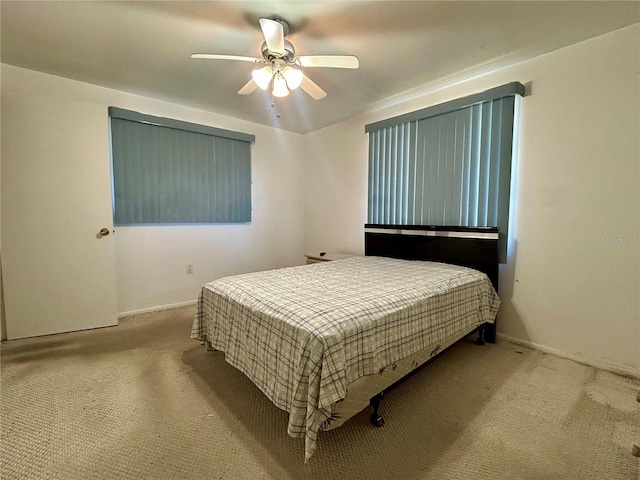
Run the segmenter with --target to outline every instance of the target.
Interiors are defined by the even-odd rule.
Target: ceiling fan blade
[[[261,59],[254,57],[241,56],[231,55],[204,54],[192,54],[190,58],[199,59],[203,59],[226,60],[230,60],[243,61],[257,63],[263,63],[265,62]]]
[[[300,87],[306,92],[315,100],[319,100],[323,98],[328,94],[323,90],[316,84],[305,75],[303,73],[303,78]]]
[[[296,59],[302,67],[323,67],[338,68],[357,69],[359,66],[359,62],[358,58],[354,56],[338,55],[312,55],[308,56],[300,56]]]
[[[257,87],[257,85],[253,79],[250,79],[237,93],[241,95],[247,95],[252,93]]]
[[[282,24],[274,20],[262,18],[259,21],[268,49],[273,53],[277,55],[285,55],[284,42],[284,29]]]

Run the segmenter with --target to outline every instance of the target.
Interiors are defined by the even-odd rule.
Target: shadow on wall
[[[518,243],[516,239],[511,239],[508,249],[507,263],[500,266],[499,287],[499,294],[501,302],[497,323],[497,333],[525,341],[531,341],[524,321],[522,318],[514,301],[514,293],[516,285],[518,281],[516,274],[517,268],[517,257]]]

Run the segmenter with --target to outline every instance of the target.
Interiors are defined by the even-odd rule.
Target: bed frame
[[[487,275],[497,293],[498,289],[499,257],[498,242],[499,229],[495,227],[463,227],[365,224],[365,255],[390,257],[399,259],[431,261],[454,264],[479,270]],[[431,362],[431,359],[370,399],[370,405],[374,408],[369,421],[379,428],[384,424],[384,419],[378,412],[382,398],[402,382]],[[495,324],[487,323],[477,328],[478,337],[476,343],[483,345],[485,341],[495,344]]]

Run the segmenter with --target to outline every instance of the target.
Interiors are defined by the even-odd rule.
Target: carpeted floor
[[[117,327],[2,343],[1,392],[1,479],[13,479],[383,479],[421,480],[426,479],[604,479],[639,480],[639,458],[632,455],[633,444],[640,444],[640,382],[507,343],[479,347],[470,341],[461,343],[389,394],[380,408],[387,424],[381,429],[368,424],[368,409],[335,431],[321,433],[317,452],[305,465],[302,439],[293,439],[286,434],[287,414],[277,409],[246,377],[224,362],[221,352],[207,352],[197,341],[189,339],[193,307],[129,317]]]

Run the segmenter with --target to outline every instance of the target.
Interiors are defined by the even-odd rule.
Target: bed
[[[288,435],[305,438],[305,461],[312,456],[316,448],[318,431],[336,428],[371,404],[375,408],[370,420],[379,427],[383,423],[378,411],[380,399],[400,381],[463,338],[477,331],[479,342],[494,340],[493,326],[500,301],[496,293],[498,268],[497,229],[365,225],[365,255],[333,261],[222,278],[204,285],[200,293],[191,336],[224,353],[226,361],[244,373],[277,407],[289,412]]]

